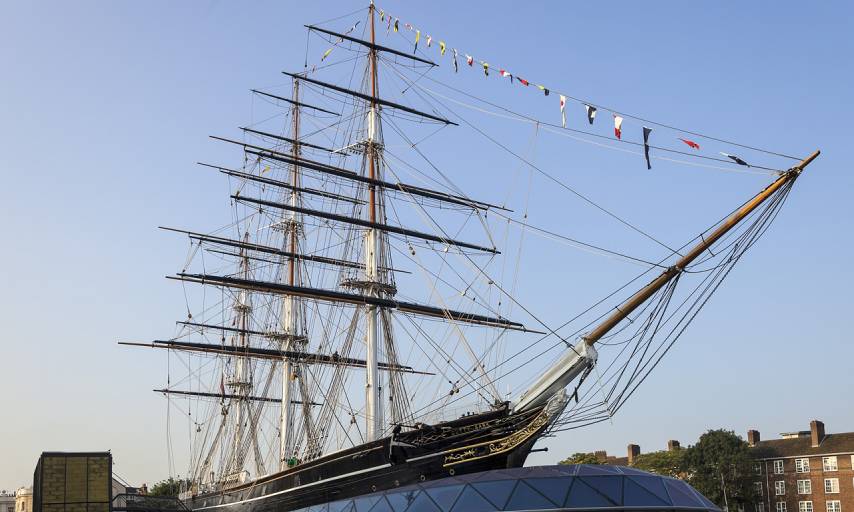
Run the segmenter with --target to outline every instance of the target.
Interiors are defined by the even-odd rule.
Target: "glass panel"
[[[530,478],[523,480],[528,484],[552,501],[557,506],[562,506],[565,500],[572,479],[568,477],[561,477],[557,478]]]
[[[616,467],[602,464],[603,465],[579,465],[578,474],[579,476],[598,475],[609,475],[620,474],[620,470]]]
[[[705,505],[697,499],[693,492],[688,487],[686,483],[674,480],[665,479],[664,483],[673,504],[675,506],[701,507]]]
[[[503,481],[481,482],[477,482],[470,485],[495,505],[499,510],[503,509],[517,481],[513,480],[501,480]]]
[[[587,477],[580,479],[592,488],[603,495],[615,505],[620,505],[623,503],[622,490],[624,477],[620,476],[595,476],[593,477]]]
[[[340,500],[342,501],[331,502],[329,508],[329,512],[351,512],[353,509],[353,500]]]
[[[652,506],[669,505],[669,503],[659,497],[649,490],[632,480],[639,477],[635,477],[629,478],[627,477],[624,482],[624,506]]]
[[[369,512],[395,512],[391,506],[385,498],[386,497],[382,497],[374,506]]]
[[[369,512],[373,507],[382,497],[382,495],[373,495],[371,496],[361,497],[354,500],[356,512]]]
[[[576,478],[571,486],[567,500],[564,506],[576,508],[601,507],[610,507],[619,506],[619,503],[614,503],[607,499],[602,493],[598,492],[592,487],[584,482],[581,478]]]
[[[407,510],[410,512],[443,512],[430,498],[425,492],[420,492]]]
[[[386,494],[386,498],[391,505],[395,512],[403,512],[414,500],[418,491],[404,492],[406,493],[396,492]]]
[[[443,511],[447,511],[451,509],[455,501],[462,491],[465,486],[461,484],[457,485],[453,485],[432,488],[424,491],[436,502]]]
[[[514,490],[508,503],[503,510],[518,510],[541,509],[550,509],[555,507],[555,504],[550,501],[544,496],[521,480]]]
[[[497,508],[471,487],[467,486],[460,495],[453,507],[452,512],[494,512]]]
[[[665,503],[669,504],[670,501],[663,484],[661,477],[655,476],[651,476],[649,477],[630,477],[629,479],[640,485],[660,499]]]

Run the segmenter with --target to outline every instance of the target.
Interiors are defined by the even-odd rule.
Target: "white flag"
[[[562,95],[560,95],[560,107],[562,122],[562,127],[566,129],[566,116],[565,112],[566,100],[566,96]]]

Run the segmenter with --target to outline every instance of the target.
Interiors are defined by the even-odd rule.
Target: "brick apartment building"
[[[824,423],[814,419],[810,425],[810,430],[781,434],[782,438],[762,441],[757,430],[748,430],[748,443],[751,447],[756,463],[757,480],[754,484],[762,498],[761,507],[757,504],[757,512],[854,512],[854,432],[834,434],[826,434]]]

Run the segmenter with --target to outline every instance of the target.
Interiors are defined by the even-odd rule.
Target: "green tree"
[[[601,461],[598,460],[594,453],[582,453],[578,452],[573,454],[569,457],[559,462],[559,464],[601,464]]]
[[[639,469],[660,475],[681,478],[686,474],[685,457],[687,449],[676,449],[671,451],[661,451],[639,454],[632,463],[631,466]]]
[[[177,497],[181,491],[189,487],[190,483],[188,479],[176,479],[169,477],[168,479],[160,481],[152,486],[149,491],[149,495],[156,496]]]
[[[722,507],[727,506],[732,510],[736,503],[744,504],[746,509],[755,502],[756,496],[753,486],[753,466],[747,443],[732,431],[720,429],[710,430],[701,436],[697,443],[686,450],[684,457],[687,479],[690,484],[710,500]]]

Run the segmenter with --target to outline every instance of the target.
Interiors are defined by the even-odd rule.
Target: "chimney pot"
[[[818,447],[825,438],[825,427],[823,422],[818,420],[812,420],[810,424],[811,440],[811,447]]]
[[[752,429],[747,431],[748,443],[750,447],[754,446],[760,442],[760,431]]]
[[[632,464],[640,454],[640,446],[636,444],[629,444],[627,447],[627,456],[628,464]]]
[[[677,440],[669,440],[667,444],[667,450],[669,451],[673,451],[677,450],[681,448],[680,442]]]

